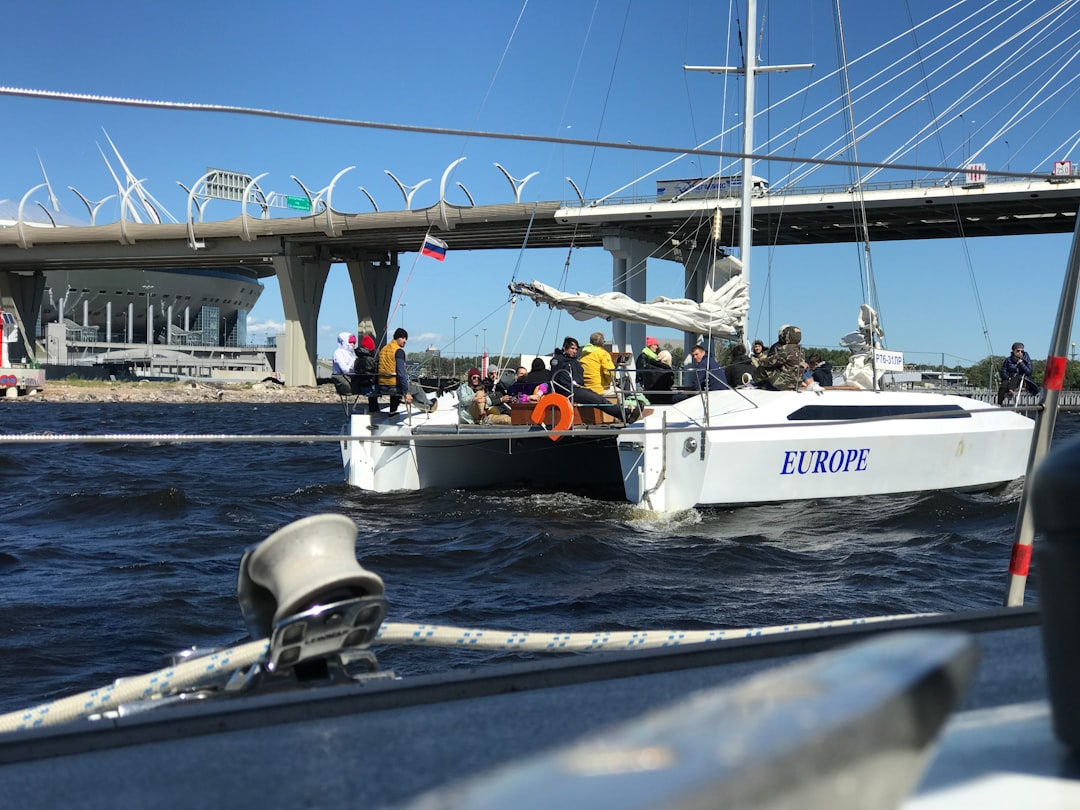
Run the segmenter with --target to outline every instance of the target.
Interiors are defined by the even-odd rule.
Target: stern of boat
[[[350,439],[343,439],[341,443],[342,457],[346,480],[349,485],[373,492],[389,492],[401,490],[416,490],[420,488],[418,471],[411,441],[411,427],[403,417],[391,419],[382,414],[373,420],[367,413],[353,413],[350,418],[347,435]]]
[[[665,409],[658,409],[655,413],[621,431],[617,442],[626,498],[632,504],[657,512],[681,510],[693,507],[700,499],[700,487],[684,476],[678,486],[673,487],[669,472],[672,462],[680,469],[695,459],[704,462],[704,432],[696,429],[671,430],[667,420],[669,415]]]

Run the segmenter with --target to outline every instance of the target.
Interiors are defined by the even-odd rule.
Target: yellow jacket
[[[403,351],[398,345],[396,341],[391,341],[381,349],[378,355],[378,361],[377,382],[380,387],[403,389],[398,379],[397,370],[396,355],[398,351]]]
[[[589,344],[583,348],[580,362],[583,370],[583,378],[584,386],[602,395],[612,386],[615,367],[612,356],[602,347]]]

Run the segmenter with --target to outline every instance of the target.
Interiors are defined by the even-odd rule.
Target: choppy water
[[[565,631],[756,626],[915,611],[952,611],[996,607],[1003,599],[1019,487],[996,497],[938,494],[688,512],[662,517],[642,515],[625,504],[594,502],[567,494],[532,494],[520,490],[372,495],[345,486],[336,443],[290,444],[0,446],[0,499],[4,528],[0,554],[0,711],[11,710],[157,668],[163,654],[186,647],[230,645],[247,638],[235,596],[238,562],[245,549],[292,520],[326,511],[349,515],[359,525],[358,557],[386,581],[391,621],[417,621],[509,629]],[[2,404],[7,432],[337,434],[342,420],[337,405]],[[379,652],[381,664],[404,674],[507,660],[509,654],[393,649]],[[1077,433],[1078,417],[1061,415],[1057,435]]]

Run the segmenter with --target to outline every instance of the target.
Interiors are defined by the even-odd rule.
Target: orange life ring
[[[531,415],[531,421],[538,425],[543,423],[545,411],[549,408],[557,409],[559,416],[554,428],[558,431],[565,431],[570,429],[573,423],[574,416],[573,405],[566,396],[555,393],[550,393],[543,396],[536,404]],[[553,441],[558,441],[562,436],[555,434],[547,436]]]

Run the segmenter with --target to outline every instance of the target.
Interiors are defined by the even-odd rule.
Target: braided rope
[[[190,688],[211,677],[243,668],[259,661],[268,651],[268,640],[262,639],[139,676],[120,680],[110,685],[44,704],[28,709],[0,715],[0,733],[59,724],[92,714],[102,712],[131,701],[149,699]]]
[[[738,629],[633,631],[569,633],[510,631],[410,623],[383,623],[374,642],[389,645],[445,647],[543,653],[555,653],[653,649],[748,638],[810,630],[836,628],[938,615],[929,612]],[[263,660],[268,650],[268,640],[261,639],[139,676],[122,679],[108,686],[0,716],[0,733],[56,725],[108,710],[132,701],[152,699],[193,688],[208,679],[220,677],[221,673],[239,670]]]
[[[874,617],[738,629],[617,631],[613,632],[565,633],[510,631],[418,624],[384,623],[375,640],[385,644],[466,648],[481,650],[518,651],[549,653],[610,651],[665,648],[700,643],[708,643],[809,630],[834,628],[935,615],[926,613]]]

